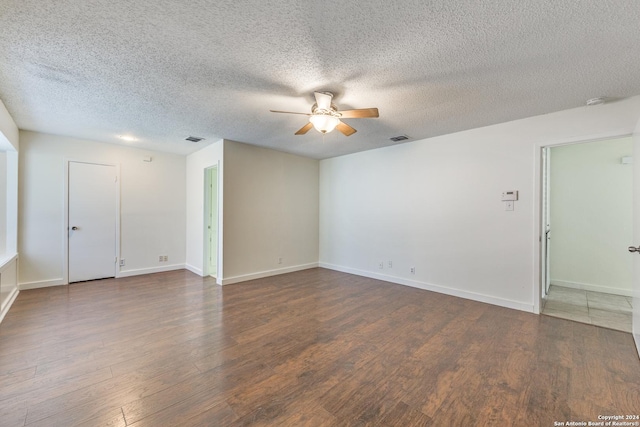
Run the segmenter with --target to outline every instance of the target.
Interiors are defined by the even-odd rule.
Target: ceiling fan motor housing
[[[341,117],[341,115],[338,111],[337,107],[333,104],[330,105],[330,109],[322,109],[318,107],[317,103],[314,103],[311,110],[313,115],[330,115],[336,117]]]

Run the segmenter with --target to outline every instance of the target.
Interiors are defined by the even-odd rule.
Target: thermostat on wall
[[[517,201],[518,199],[518,191],[514,190],[510,191],[504,191],[502,194],[502,201]]]

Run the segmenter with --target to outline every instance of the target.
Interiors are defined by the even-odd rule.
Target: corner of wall
[[[1,99],[0,101],[0,150],[5,151],[18,151],[19,147],[19,131],[15,122]]]
[[[219,175],[223,176],[223,149],[225,141],[221,139],[187,156],[186,179],[186,241],[185,268],[201,276],[204,274],[204,205],[205,201],[204,192],[204,170],[215,165],[219,165]],[[221,178],[219,186],[220,212],[222,212],[223,196],[223,182]],[[219,227],[221,233],[222,227]]]
[[[275,272],[285,272],[289,269],[298,269],[318,262],[319,184],[319,164],[318,160],[240,142],[224,140],[224,165],[222,182],[223,212],[222,233],[224,257],[222,265],[222,283],[228,284]]]

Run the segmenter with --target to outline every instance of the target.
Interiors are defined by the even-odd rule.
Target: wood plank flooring
[[[323,269],[314,269],[223,287],[186,271],[105,280],[22,292],[0,326],[0,426],[466,426],[553,426],[555,421],[598,421],[598,415],[640,414],[640,363],[630,334],[622,332],[498,307]]]

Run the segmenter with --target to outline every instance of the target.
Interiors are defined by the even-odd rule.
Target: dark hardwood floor
[[[640,363],[630,334],[546,316],[539,316],[323,269],[315,269],[224,287],[185,271],[99,281],[22,292],[0,326],[0,426],[246,426],[553,426],[555,421],[598,421],[598,415],[640,414]]]

